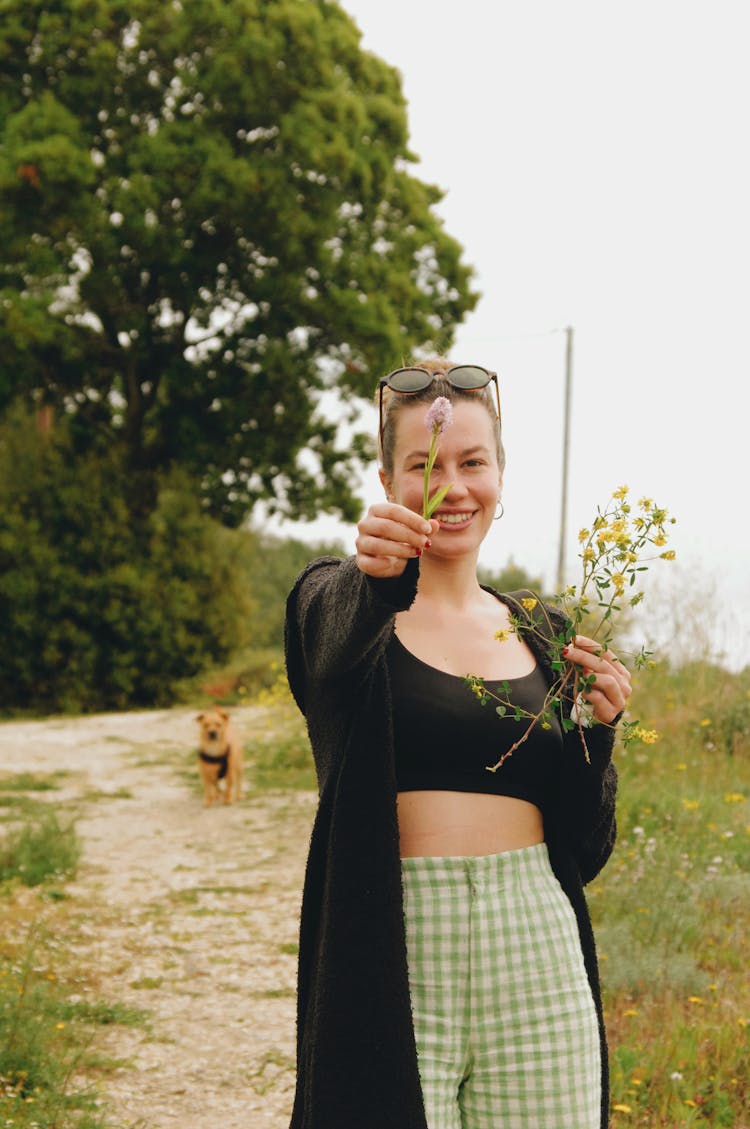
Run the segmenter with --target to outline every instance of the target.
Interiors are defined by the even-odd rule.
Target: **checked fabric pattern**
[[[403,858],[402,862],[409,979],[420,1074],[429,1129],[600,1129],[600,1050],[596,1013],[585,971],[574,914],[551,869],[545,843],[492,856]]]

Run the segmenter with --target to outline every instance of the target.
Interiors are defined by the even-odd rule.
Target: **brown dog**
[[[223,795],[219,782],[224,781],[223,794],[224,803],[228,804],[241,798],[242,772],[242,747],[235,733],[228,712],[218,707],[200,714],[195,718],[200,727],[199,768],[204,790],[204,801],[206,806],[210,806]]]

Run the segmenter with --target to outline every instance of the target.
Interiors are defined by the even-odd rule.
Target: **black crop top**
[[[543,810],[550,785],[559,770],[563,735],[557,718],[547,730],[535,724],[527,738],[495,773],[488,771],[526,730],[531,720],[497,715],[494,698],[483,706],[463,678],[440,671],[412,655],[394,634],[386,651],[391,685],[397,791],[444,790],[502,795],[526,800]],[[510,703],[535,713],[541,708],[548,687],[540,669],[537,665],[528,675],[508,680]],[[485,680],[486,688],[497,690],[501,682]]]

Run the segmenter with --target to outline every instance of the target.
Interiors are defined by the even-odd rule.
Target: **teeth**
[[[455,514],[454,513],[441,515],[441,514],[436,515],[439,521],[443,524],[461,524],[466,522],[471,519],[472,514]]]

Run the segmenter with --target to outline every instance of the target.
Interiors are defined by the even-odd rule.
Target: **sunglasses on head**
[[[382,451],[383,429],[383,391],[386,386],[392,391],[407,395],[417,393],[427,388],[436,377],[442,377],[454,388],[465,391],[481,390],[494,380],[496,395],[498,423],[501,418],[498,378],[496,373],[477,365],[457,365],[449,368],[442,372],[433,372],[417,366],[396,369],[381,379],[379,383],[379,438]]]

